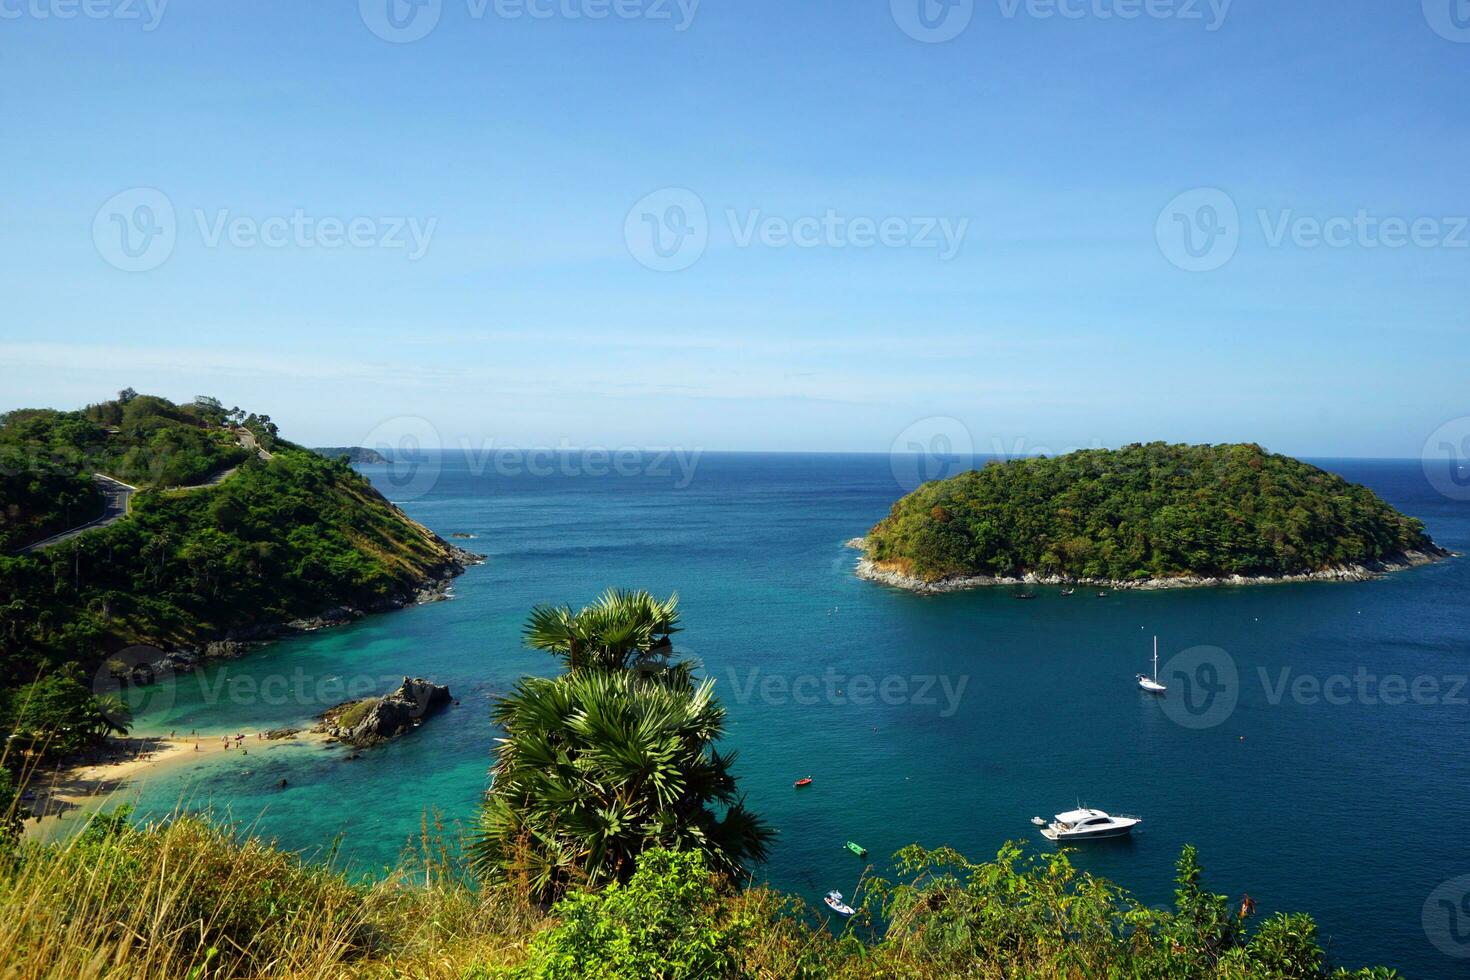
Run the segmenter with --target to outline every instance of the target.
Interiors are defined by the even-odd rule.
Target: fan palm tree
[[[651,847],[702,851],[712,866],[732,876],[742,873],[747,862],[763,860],[774,831],[742,804],[731,771],[735,753],[721,753],[712,746],[724,733],[725,711],[713,694],[710,679],[694,686],[686,674],[650,676],[624,670],[576,670],[555,679],[525,678],[494,708],[494,720],[505,732],[470,854],[478,872],[488,878],[517,880],[541,901],[553,901],[571,884],[596,885],[630,878],[636,858]]]
[[[670,646],[670,635],[679,630],[678,593],[660,601],[648,592],[609,589],[593,602],[574,614],[569,607],[536,606],[523,629],[527,645],[560,657],[567,669],[573,671],[589,668],[615,670],[632,668],[649,659],[653,651]]]

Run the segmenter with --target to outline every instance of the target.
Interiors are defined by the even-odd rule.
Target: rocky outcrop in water
[[[421,678],[405,677],[399,688],[385,696],[349,701],[328,710],[314,731],[322,733],[328,737],[354,746],[368,746],[382,743],[412,730],[433,714],[441,710],[453,701],[448,686],[438,685]]]

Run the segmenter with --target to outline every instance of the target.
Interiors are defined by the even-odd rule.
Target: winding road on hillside
[[[73,538],[89,530],[110,525],[127,515],[132,495],[138,488],[99,473],[92,476],[104,498],[104,510],[102,515],[92,521],[49,537],[20,549],[17,553],[22,555],[45,549]]]
[[[138,488],[100,473],[94,473],[92,477],[104,497],[104,512],[98,518],[19,549],[15,554],[24,555],[47,549],[93,529],[108,526],[128,515],[132,495]],[[165,488],[167,492],[187,492],[219,485],[235,473],[239,467],[231,467],[212,476],[203,483],[185,487]],[[241,447],[254,451],[261,460],[268,461],[274,456],[259,445],[254,435],[247,430],[241,429],[234,433]]]

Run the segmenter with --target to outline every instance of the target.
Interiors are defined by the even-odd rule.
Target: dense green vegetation
[[[92,405],[77,413],[31,408],[0,415],[0,554],[97,517],[102,510],[102,498],[90,476],[98,472],[138,487],[171,487],[201,484],[252,455],[240,445],[235,430],[245,424],[247,416],[238,409],[225,410],[218,401],[203,396],[184,406],[157,397],[137,394],[129,388],[115,400]],[[247,417],[261,433],[269,433],[269,420]]]
[[[1310,916],[1276,913],[1257,923],[1234,901],[1206,889],[1193,848],[1181,855],[1173,909],[1148,908],[1111,883],[1077,871],[1062,852],[1028,855],[1008,844],[993,862],[974,863],[949,850],[906,849],[897,856],[894,876],[868,878],[856,917],[835,935],[800,900],[759,887],[739,888],[711,870],[699,851],[648,850],[628,879],[597,890],[574,890],[545,912],[512,882],[471,887],[446,844],[430,829],[397,869],[373,881],[355,880],[194,816],[133,828],[123,813],[101,815],[68,844],[15,847],[0,867],[0,960],[14,980],[66,977],[193,978],[422,978],[426,980],[718,980],[722,978],[909,980],[937,978],[1139,978],[1143,980],[1299,980],[1393,978],[1386,968],[1331,972]]]
[[[449,546],[393,507],[343,461],[326,459],[278,438],[268,418],[225,411],[206,398],[182,408],[147,396],[132,396],[78,413],[10,413],[0,439],[42,472],[50,460],[71,459],[76,465],[72,478],[104,459],[128,476],[137,471],[191,479],[222,466],[237,466],[233,475],[216,486],[174,491],[150,487],[134,494],[128,518],[25,556],[0,555],[0,688],[27,682],[64,663],[78,663],[90,672],[122,648],[144,643],[167,650],[194,648],[238,630],[314,615],[343,603],[367,609],[399,599],[453,562]],[[55,519],[34,516],[47,508],[31,490],[0,500],[0,511],[20,515],[16,523],[35,528]],[[246,452],[224,430],[207,427],[233,418],[275,453],[268,461]],[[116,445],[101,426],[115,420],[139,437]],[[200,428],[178,420],[200,418]],[[99,445],[87,442],[100,431]]]
[[[731,770],[735,756],[713,748],[724,732],[725,711],[712,693],[713,681],[695,682],[692,663],[667,664],[654,654],[678,627],[677,598],[659,601],[647,593],[613,591],[574,615],[567,608],[538,607],[526,625],[527,644],[559,655],[568,671],[557,678],[525,678],[495,705],[494,720],[504,733],[473,849],[475,867],[490,880],[517,880],[535,898],[548,901],[571,887],[629,880],[642,853],[659,847],[698,851],[725,876],[740,877],[749,862],[762,860],[772,833],[765,822],[742,805]]]
[[[1251,445],[1188,446],[1154,443],[1115,450],[1084,450],[1060,457],[1010,460],[925,485],[899,501],[867,537],[867,555],[880,567],[930,581],[957,576],[1039,574],[1078,578],[1128,580],[1189,575],[1283,575],[1391,557],[1403,551],[1433,548],[1419,521],[1396,512],[1373,492],[1313,466]]]
[[[32,682],[10,689],[0,689],[0,730],[9,734],[5,761],[19,763],[23,756],[11,753],[24,753],[29,756],[65,756],[101,744],[110,734],[126,734],[131,718],[129,707],[117,697],[97,694],[87,685],[78,665],[69,664]]]

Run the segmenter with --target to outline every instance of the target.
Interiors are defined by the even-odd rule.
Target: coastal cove
[[[1452,699],[1450,680],[1467,672],[1467,562],[1447,561],[1368,581],[1286,583],[1271,589],[1130,590],[1104,599],[1042,590],[1034,603],[1013,602],[1008,588],[928,595],[875,587],[855,575],[851,534],[881,518],[901,494],[888,456],[705,454],[686,488],[659,472],[604,476],[477,473],[463,456],[442,456],[433,485],[396,484],[389,465],[358,466],[385,495],[442,538],[468,533],[488,560],[454,581],[453,600],[363,618],[335,629],[296,635],[150,690],[138,714],[139,733],[197,729],[201,735],[297,726],[349,697],[386,693],[407,674],[449,685],[460,702],[409,735],[349,760],[345,749],[306,743],[156,770],[124,792],[150,813],[213,805],[289,847],[323,855],[340,832],[344,858],[364,874],[391,862],[434,807],[452,824],[470,820],[486,784],[493,738],[488,704],[525,673],[552,674],[554,661],[521,645],[520,628],[535,603],[585,603],[609,584],[680,594],[686,629],[675,638],[680,651],[701,660],[730,711],[728,743],[747,802],[781,831],[761,877],[814,903],[831,887],[850,893],[865,865],[841,846],[858,840],[879,864],[904,843],[949,844],[980,860],[1011,838],[1043,847],[1028,820],[1085,802],[1144,815],[1137,838],[1077,852],[1078,866],[1127,886],[1148,902],[1168,902],[1174,861],[1185,842],[1198,844],[1213,888],[1235,895],[1248,890],[1266,911],[1299,908],[1316,916],[1335,961],[1388,963],[1414,976],[1451,975],[1457,968],[1422,930],[1421,911],[1435,885],[1470,869],[1470,843],[1438,832],[1443,815],[1470,804],[1470,767],[1458,751],[1470,710]],[[1190,727],[1132,685],[1156,633],[1167,658],[1203,646],[1225,650],[1236,672],[1232,709],[1208,726]],[[1428,487],[1417,462],[1343,461],[1318,464],[1372,488],[1454,551],[1470,547],[1470,510]],[[1376,678],[1440,678],[1439,702],[1356,697],[1348,704],[1296,698],[1277,678],[1355,676],[1361,667]],[[809,774],[815,783],[797,794],[791,780]]]

